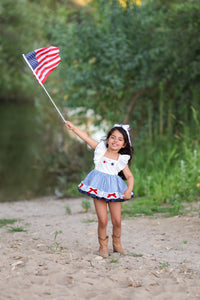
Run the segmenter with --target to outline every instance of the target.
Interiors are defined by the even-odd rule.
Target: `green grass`
[[[58,243],[56,239],[57,239],[57,236],[63,233],[60,229],[59,231],[56,231],[54,235],[54,241],[52,246],[48,246],[48,249],[53,253],[57,252],[58,251],[60,247],[60,243]]]
[[[141,254],[133,253],[129,253],[129,256],[136,257],[143,257],[143,255]]]
[[[135,157],[132,164],[131,169],[135,179],[134,191],[136,200],[130,201],[128,205],[123,208],[123,214],[131,216],[140,215],[153,215],[156,213],[162,213],[171,216],[185,213],[184,212],[183,202],[194,202],[199,201],[200,193],[200,140],[185,133],[185,135],[177,137],[158,136],[152,144],[148,143],[148,138],[145,144],[135,145],[136,150]],[[200,209],[199,212],[200,217]]]
[[[110,261],[110,263],[118,263],[119,262],[119,258],[115,259],[116,258],[112,258]]]
[[[165,270],[171,265],[167,262],[159,262],[159,266],[160,270]]]
[[[82,202],[82,205],[81,203],[84,212],[86,212],[91,208],[91,204],[89,200],[88,199],[84,199]]]
[[[68,204],[67,206],[66,204],[65,211],[67,215],[71,215],[72,214],[71,209]]]
[[[7,226],[5,225],[12,224],[18,221],[17,219],[0,219],[0,227]]]
[[[138,217],[143,215],[152,216],[156,214],[162,214],[167,217],[171,216],[180,215],[184,213],[184,207],[181,203],[177,202],[173,202],[175,203],[169,205],[158,202],[154,200],[143,198],[139,199],[134,199],[130,200],[125,204],[122,205],[122,217]]]
[[[98,222],[94,219],[87,219],[89,220],[84,220],[81,222],[86,223],[91,223]]]
[[[7,230],[10,232],[26,232],[28,231],[21,226],[17,226],[15,227],[11,227]]]

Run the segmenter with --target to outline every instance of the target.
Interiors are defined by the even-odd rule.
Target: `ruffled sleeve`
[[[105,153],[107,149],[107,148],[104,141],[103,141],[99,143],[96,148],[94,152],[94,160],[95,166],[98,162],[99,164],[99,161]]]
[[[127,155],[123,154],[125,155],[120,155],[119,160],[119,162],[117,166],[117,171],[119,172],[125,168],[128,163],[129,159],[130,159],[130,155]]]

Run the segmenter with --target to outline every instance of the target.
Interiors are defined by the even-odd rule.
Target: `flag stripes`
[[[27,59],[39,82],[43,84],[46,80],[50,73],[55,69],[56,69],[59,64],[61,60],[59,54],[59,48],[51,46],[49,47],[41,48],[33,51],[29,53],[25,54],[26,59]]]

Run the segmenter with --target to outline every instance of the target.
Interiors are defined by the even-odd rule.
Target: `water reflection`
[[[41,170],[35,167],[38,155],[40,155],[40,135],[38,134],[39,126],[37,108],[32,104],[21,104],[17,103],[7,104],[0,104],[0,201],[16,200],[31,197],[36,194],[39,187],[38,183],[39,183],[41,175]]]

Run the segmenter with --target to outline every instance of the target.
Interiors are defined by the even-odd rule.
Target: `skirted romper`
[[[123,155],[119,154],[118,160],[113,160],[103,156],[107,150],[106,144],[102,140],[97,146],[94,152],[94,161],[95,167],[86,177],[79,185],[78,188],[80,192],[89,196],[93,198],[103,199],[107,202],[120,202],[127,201],[127,199],[123,199],[122,193],[127,189],[127,186],[123,179],[117,174],[124,169],[127,164],[130,157],[129,155]],[[133,198],[133,192],[131,196]]]

